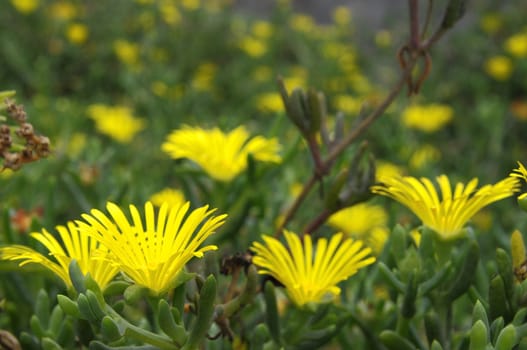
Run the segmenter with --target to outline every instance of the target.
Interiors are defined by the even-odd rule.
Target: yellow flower
[[[161,81],[155,81],[151,83],[150,88],[153,93],[158,96],[166,96],[169,89],[169,88],[165,82]]]
[[[263,56],[267,51],[267,44],[265,41],[250,36],[246,36],[240,41],[239,45],[240,49],[244,51],[248,56],[255,58]]]
[[[88,36],[88,28],[83,24],[77,23],[73,23],[69,25],[68,26],[66,32],[66,36],[70,42],[77,45],[82,44],[87,40]]]
[[[213,63],[203,63],[197,67],[196,72],[193,78],[192,83],[193,88],[199,91],[208,91],[212,90],[214,77],[217,70],[217,66]]]
[[[409,163],[410,168],[415,169],[421,169],[430,164],[437,161],[441,158],[441,154],[440,150],[435,147],[431,145],[426,144],[421,146],[416,150],[412,154],[410,158]]]
[[[417,179],[413,177],[393,177],[381,178],[381,183],[372,187],[372,192],[392,198],[410,209],[421,220],[423,224],[436,232],[442,240],[448,240],[455,239],[463,235],[463,229],[468,221],[483,208],[492,203],[508,197],[518,190],[519,183],[517,179],[510,176],[493,185],[486,185],[476,190],[478,179],[474,178],[467,184],[457,183],[453,193],[448,177],[440,174],[437,178],[441,194],[441,200],[432,182],[427,178]]]
[[[527,58],[527,33],[519,33],[508,38],[504,45],[506,50],[512,55],[519,58]]]
[[[362,239],[377,255],[381,252],[388,235],[386,227],[388,217],[383,207],[377,205],[373,205],[365,203],[362,203],[340,210],[329,217],[327,223],[332,227],[343,233]]]
[[[139,47],[137,44],[129,42],[125,40],[116,40],[113,44],[114,53],[115,53],[119,60],[127,65],[132,66],[136,66],[139,61]]]
[[[185,202],[185,198],[183,193],[179,190],[168,188],[166,188],[161,191],[154,194],[149,198],[152,204],[160,208],[164,202],[168,203],[170,207],[171,206],[182,206]]]
[[[527,170],[524,165],[520,162],[518,162],[519,167],[518,168],[513,170],[513,172],[509,175],[513,177],[522,179],[527,182]],[[522,200],[525,198],[527,198],[527,192],[522,194],[518,197],[518,200]]]
[[[284,84],[287,90],[290,91],[298,87],[302,87],[306,85],[307,76],[308,74],[304,67],[296,66],[291,68],[290,73],[283,78]]]
[[[167,203],[163,204],[156,215],[153,204],[147,201],[144,208],[144,223],[142,216],[134,205],[129,206],[132,222],[127,218],[125,214],[116,204],[109,202],[106,206],[109,216],[98,210],[94,209],[88,214],[83,214],[82,218],[86,221],[78,221],[79,227],[88,234],[111,250],[115,265],[138,285],[148,288],[156,295],[162,294],[175,287],[176,282],[186,263],[194,257],[202,258],[206,251],[218,249],[215,245],[200,246],[215,230],[224,223],[225,215],[211,216],[215,209],[209,210],[207,205],[187,213],[190,207],[188,202],[179,206],[171,206]]]
[[[188,10],[197,10],[200,6],[200,0],[181,0],[181,6]]]
[[[185,126],[181,129],[175,130],[167,137],[167,141],[162,146],[162,150],[175,159],[182,158],[188,158],[200,166],[213,178],[220,181],[230,181],[247,168],[247,158],[249,154],[257,161],[280,163],[281,158],[278,154],[280,146],[275,138],[267,139],[261,136],[256,136],[249,140],[249,134],[242,125],[228,133],[224,133],[218,128],[208,130],[197,127]]]
[[[511,59],[505,56],[495,56],[490,58],[485,62],[484,67],[485,70],[488,75],[497,80],[504,81],[508,79],[511,76],[513,67]]]
[[[255,68],[252,74],[252,79],[253,79],[260,82],[270,81],[269,80],[273,79],[273,70],[268,66],[260,66]]]
[[[387,48],[391,46],[392,44],[392,35],[390,31],[386,30],[379,30],[375,35],[375,42],[378,47],[383,48]]]
[[[349,7],[343,6],[338,6],[334,9],[333,14],[333,19],[336,24],[340,26],[348,26],[351,22],[351,11]]]
[[[499,14],[493,14],[488,14],[482,17],[480,24],[482,30],[488,34],[494,34],[498,32],[501,28],[503,23],[503,19],[502,18]]]
[[[40,1],[38,0],[10,0],[11,3],[16,10],[23,14],[28,14],[33,12],[38,8]]]
[[[262,111],[269,112],[278,113],[284,111],[284,107],[282,98],[279,93],[272,92],[270,93],[263,93],[257,96],[256,104],[258,109]]]
[[[91,238],[76,225],[72,222],[68,222],[67,226],[56,226],[63,244],[62,246],[47,230],[43,229],[41,233],[31,233],[31,237],[43,244],[49,252],[48,255],[52,256],[53,260],[30,248],[22,245],[13,245],[0,248],[0,258],[6,260],[20,261],[20,267],[29,264],[38,264],[50,270],[63,280],[68,287],[72,286],[69,274],[69,266],[72,260],[76,260],[83,274],[89,273],[99,286],[103,289],[118,272],[118,268],[113,265],[108,263],[109,254],[108,250],[102,246],[95,240]]]
[[[349,95],[337,95],[335,98],[335,106],[338,110],[355,117],[359,113],[361,109],[363,104],[363,100],[359,98]]]
[[[65,21],[70,20],[76,17],[78,12],[76,7],[70,2],[66,1],[60,1],[52,4],[49,8],[49,15],[54,18],[59,20],[63,20]]]
[[[430,104],[426,105],[412,105],[407,107],[402,114],[402,122],[406,127],[420,130],[429,133],[439,130],[452,120],[453,115],[453,111],[450,106],[439,104]]]
[[[271,23],[267,21],[261,20],[256,20],[252,26],[252,31],[253,35],[259,38],[265,39],[270,37],[273,33],[273,27]]]
[[[135,118],[130,108],[122,106],[117,106],[113,107],[100,104],[95,104],[88,107],[88,113],[91,119],[95,121],[97,130],[103,134],[109,136],[119,142],[124,143],[128,143],[132,140],[136,133],[142,130],[145,124],[143,119]]]
[[[312,32],[316,28],[316,24],[313,18],[307,15],[303,14],[293,14],[290,19],[289,21],[289,25],[295,30],[299,32],[308,33]]]
[[[353,275],[360,269],[373,263],[376,259],[370,256],[371,249],[363,247],[362,242],[349,239],[343,240],[343,233],[334,234],[329,241],[324,238],[319,239],[314,247],[310,235],[305,235],[303,245],[297,234],[285,230],[284,235],[289,249],[278,240],[270,236],[262,235],[264,243],[254,242],[250,249],[254,252],[253,263],[260,268],[259,273],[269,275],[273,277],[285,286],[288,296],[299,307],[311,302],[316,303],[334,299],[341,292],[337,284]]]
[[[181,21],[182,16],[181,15],[178,9],[172,1],[162,1],[159,5],[159,9],[163,19],[166,23],[173,25],[179,24]]]
[[[348,234],[367,235],[374,227],[385,226],[387,222],[387,215],[383,207],[377,205],[373,205],[365,203],[361,203],[359,204],[345,208],[331,215],[328,220],[328,224],[332,226],[338,230]]]
[[[376,178],[377,180],[383,177],[387,177],[398,176],[402,175],[404,171],[401,167],[392,163],[384,161],[379,161],[376,165]]]
[[[72,133],[71,137],[68,142],[66,152],[70,158],[75,158],[85,149],[87,142],[87,138],[86,134],[78,132],[73,134]]]

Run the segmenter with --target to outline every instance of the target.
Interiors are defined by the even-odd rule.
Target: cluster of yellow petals
[[[372,187],[372,192],[392,198],[407,207],[421,220],[423,224],[432,229],[444,240],[456,239],[462,234],[462,230],[466,224],[476,213],[489,204],[508,197],[518,190],[519,184],[518,179],[510,176],[493,185],[486,185],[477,190],[478,179],[474,178],[465,185],[461,183],[457,183],[453,191],[447,175],[439,175],[437,179],[441,195],[437,191],[432,181],[427,178],[402,177],[398,176],[394,177],[380,178],[381,183]]]
[[[121,143],[128,143],[132,141],[135,135],[145,127],[145,121],[142,119],[134,117],[132,109],[124,106],[111,106],[100,104],[93,104],[88,107],[88,114],[90,118],[94,120],[98,131],[108,136]]]
[[[360,269],[373,263],[376,259],[370,255],[372,249],[364,247],[361,241],[355,241],[351,239],[343,239],[343,233],[334,234],[329,241],[321,237],[314,246],[309,235],[305,235],[302,243],[298,235],[292,232],[284,231],[284,235],[287,242],[287,247],[275,238],[263,235],[264,244],[255,241],[250,249],[256,254],[253,258],[253,263],[260,268],[259,273],[270,275],[283,284],[291,300],[298,306],[302,306],[308,303],[315,303],[333,299],[341,292],[337,284],[353,275]]]
[[[62,246],[54,236],[44,229],[40,232],[31,233],[31,237],[40,242],[48,251],[53,260],[29,247],[21,245],[11,245],[0,248],[0,258],[5,260],[20,261],[20,266],[28,264],[38,264],[50,270],[63,280],[68,287],[73,286],[69,274],[69,266],[72,260],[76,260],[83,274],[89,273],[99,286],[103,289],[119,271],[117,267],[108,263],[109,251],[97,241],[80,231],[78,226],[72,222],[68,222],[67,226],[57,226],[56,228],[63,244]]]
[[[256,161],[280,163],[281,159],[279,155],[280,145],[275,138],[267,139],[259,135],[249,139],[249,134],[242,125],[227,133],[222,132],[218,127],[209,130],[196,127],[184,126],[183,128],[175,130],[168,136],[166,141],[162,146],[162,150],[175,159],[186,158],[195,162],[210,176],[219,181],[230,181],[247,168],[247,159],[250,154]]]
[[[78,221],[79,227],[90,236],[99,241],[112,252],[114,264],[137,284],[147,288],[157,295],[164,293],[173,287],[177,277],[188,261],[195,257],[201,258],[204,252],[217,249],[216,245],[209,245],[199,248],[205,239],[215,232],[213,231],[223,224],[226,215],[210,216],[215,210],[209,210],[207,205],[189,212],[189,202],[178,206],[161,205],[157,217],[152,202],[146,202],[144,209],[144,222],[138,209],[133,205],[129,205],[131,222],[118,205],[108,202],[107,207],[108,215],[96,209],[91,210],[90,214],[82,214],[83,221]]]

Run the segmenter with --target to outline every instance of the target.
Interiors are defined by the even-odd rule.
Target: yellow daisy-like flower
[[[72,260],[76,260],[83,274],[89,273],[99,286],[103,289],[118,272],[118,268],[108,263],[109,254],[108,250],[102,246],[95,240],[91,238],[82,231],[73,222],[69,222],[67,226],[57,226],[56,228],[59,233],[63,245],[60,244],[54,236],[44,229],[41,233],[37,232],[32,233],[31,237],[43,244],[54,259],[53,260],[45,256],[29,247],[21,245],[13,245],[0,248],[0,259],[7,260],[20,261],[20,267],[29,264],[38,264],[50,270],[63,280],[68,287],[73,286],[69,274],[69,266]]]
[[[519,33],[512,36],[507,39],[504,45],[505,49],[512,55],[519,58],[527,58],[527,32],[524,33]]]
[[[125,40],[116,40],[113,44],[113,48],[116,55],[120,61],[127,65],[132,66],[136,66],[139,62],[139,45],[135,43],[129,42]]]
[[[69,25],[68,26],[66,30],[66,36],[71,43],[74,44],[79,45],[85,43],[87,39],[89,34],[88,27],[83,24],[79,23],[73,23]]]
[[[189,212],[189,202],[178,206],[171,206],[167,203],[163,204],[156,215],[153,204],[147,201],[144,207],[145,225],[137,208],[133,205],[129,206],[132,221],[129,221],[125,214],[115,203],[107,202],[107,209],[109,216],[98,210],[94,209],[88,214],[83,214],[82,218],[86,221],[78,221],[79,227],[95,239],[110,249],[116,266],[137,284],[147,288],[157,295],[163,294],[171,288],[176,287],[177,278],[183,270],[186,263],[194,257],[202,258],[206,251],[218,249],[215,245],[200,246],[215,230],[224,223],[225,215],[211,216],[215,209],[209,210],[207,205]]]
[[[337,284],[353,275],[360,269],[373,263],[376,259],[370,255],[371,249],[363,247],[362,242],[349,239],[343,240],[343,233],[336,233],[329,241],[324,238],[318,240],[314,247],[310,235],[305,235],[303,245],[297,234],[285,230],[284,235],[289,249],[276,239],[270,236],[263,235],[264,244],[255,241],[250,249],[256,254],[253,258],[253,263],[260,268],[259,273],[270,275],[284,285],[290,298],[299,307],[311,302],[315,303],[333,299],[341,292]]]
[[[268,50],[266,41],[250,36],[246,36],[240,40],[239,46],[245,53],[251,57],[256,58],[263,56]]]
[[[476,190],[478,179],[474,178],[467,184],[457,183],[453,192],[448,177],[440,174],[437,178],[441,194],[441,200],[431,180],[427,178],[417,179],[413,177],[394,177],[382,178],[379,185],[372,186],[372,192],[392,198],[410,209],[427,226],[433,230],[444,240],[450,240],[458,238],[463,234],[462,230],[466,224],[476,213],[489,204],[508,197],[518,190],[519,183],[517,179],[510,176],[493,185],[486,185]]]
[[[504,81],[508,79],[511,75],[513,70],[513,65],[512,61],[509,57],[498,55],[500,56],[495,56],[488,59],[484,64],[484,68],[487,74],[493,78],[500,81]]]
[[[513,172],[509,175],[513,177],[522,179],[527,182],[527,170],[524,165],[520,162],[518,162],[519,167],[518,168],[513,170]],[[522,200],[526,198],[527,198],[527,192],[522,194],[518,197],[518,200]]]
[[[249,134],[242,125],[228,133],[224,133],[218,128],[208,130],[197,127],[184,126],[182,129],[174,130],[167,138],[166,142],[162,144],[162,150],[175,159],[182,158],[188,158],[200,166],[213,178],[220,181],[230,181],[247,168],[247,158],[249,154],[257,161],[280,163],[281,158],[278,154],[280,146],[276,139],[267,139],[261,136],[256,136],[249,140]]]
[[[150,197],[150,201],[155,205],[153,206],[161,207],[165,202],[172,206],[180,206],[185,203],[185,199],[184,195],[182,191],[170,188],[166,188],[154,194]]]
[[[453,111],[451,107],[447,105],[437,104],[430,104],[426,105],[411,105],[405,109],[402,115],[402,121],[405,126],[430,133],[439,130],[452,120],[453,116]]]
[[[108,106],[100,104],[95,104],[88,107],[88,111],[89,117],[95,121],[97,130],[121,143],[127,143],[131,142],[135,135],[145,127],[145,123],[143,119],[134,117],[131,109],[123,106]]]
[[[367,245],[374,250],[375,254],[379,254],[381,252],[387,237],[387,231],[386,226],[388,218],[386,211],[383,207],[366,203],[362,203],[349,207],[345,208],[331,215],[328,219],[327,223],[332,227],[344,233],[364,240]]]
[[[40,0],[10,0],[11,4],[15,7],[16,10],[23,14],[28,14],[34,12],[38,7],[40,3]]]
[[[258,109],[262,111],[276,113],[283,112],[284,108],[283,101],[279,93],[272,92],[270,93],[262,93],[256,97],[256,104]]]

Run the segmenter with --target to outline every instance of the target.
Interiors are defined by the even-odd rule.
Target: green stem
[[[349,145],[357,139],[368,129],[370,125],[382,115],[399,94],[402,90],[416,63],[418,58],[412,58],[407,67],[403,71],[399,80],[394,86],[383,102],[369,115],[348,134],[342,140],[342,141],[333,148],[319,168],[314,170],[310,178],[305,184],[301,192],[287,211],[281,223],[275,232],[274,236],[277,237],[281,235],[284,228],[294,216],[309,193],[320,178],[320,174],[328,173],[335,160],[346,150]]]
[[[163,350],[171,350],[180,349],[169,338],[146,330],[132,324],[125,319],[111,307],[107,305],[106,310],[108,314],[112,316],[121,327],[125,329],[124,333],[125,335],[135,339],[158,347]]]

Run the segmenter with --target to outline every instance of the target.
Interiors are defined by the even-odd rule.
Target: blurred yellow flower
[[[390,235],[390,231],[387,226],[379,226],[373,228],[368,236],[364,237],[365,242],[368,247],[370,247],[375,255],[379,255],[381,254]]]
[[[150,88],[153,93],[158,96],[163,97],[161,96],[166,96],[169,90],[169,88],[165,82],[161,81],[155,81],[151,83]]]
[[[366,245],[373,249],[376,255],[380,253],[388,236],[388,231],[386,227],[388,219],[388,215],[383,207],[366,203],[362,203],[340,210],[329,217],[327,223],[332,227],[339,231],[365,241]]]
[[[329,217],[327,223],[339,231],[347,234],[351,234],[363,236],[367,235],[374,227],[385,226],[388,218],[387,214],[383,207],[366,203],[362,203],[342,209],[335,213]]]
[[[345,113],[352,116],[357,116],[361,109],[364,101],[360,98],[349,95],[338,95],[334,97],[334,102],[336,109]]]
[[[333,19],[336,24],[340,26],[348,26],[351,22],[352,17],[350,8],[346,6],[337,6],[333,11]]]
[[[490,210],[486,209],[482,210],[473,216],[472,221],[474,225],[474,226],[481,230],[487,231],[491,229],[492,228],[493,220],[493,216]]]
[[[486,185],[477,190],[478,179],[474,178],[467,184],[457,183],[453,192],[447,175],[441,175],[436,178],[441,192],[441,199],[433,183],[427,178],[417,179],[413,177],[393,177],[381,178],[381,183],[372,187],[372,192],[392,198],[407,207],[421,220],[423,224],[436,232],[441,239],[446,240],[457,239],[463,235],[463,229],[468,221],[478,212],[489,204],[508,197],[518,190],[519,184],[518,179],[510,176],[493,185]]]
[[[78,132],[72,134],[67,146],[67,153],[70,158],[74,158],[78,156],[85,148],[87,142],[87,138],[86,134]]]
[[[41,243],[48,251],[53,260],[29,247],[21,245],[15,245],[5,246],[0,248],[0,259],[7,260],[20,261],[20,267],[29,264],[38,264],[51,271],[63,280],[67,287],[72,287],[72,283],[69,275],[69,266],[72,260],[76,260],[83,274],[89,274],[103,290],[109,282],[118,272],[118,268],[109,262],[109,251],[101,245],[95,240],[91,238],[75,224],[70,222],[65,226],[57,226],[56,228],[60,236],[62,243],[61,245],[54,236],[44,229],[40,232],[35,232],[31,233],[31,237]]]
[[[349,82],[353,88],[357,93],[365,95],[371,92],[372,88],[371,84],[368,80],[364,75],[357,71],[351,74],[348,74],[347,78]]]
[[[111,251],[114,264],[138,285],[148,288],[156,295],[160,295],[175,287],[178,278],[188,261],[195,257],[202,258],[205,252],[218,249],[216,245],[199,246],[219,227],[224,223],[226,215],[211,216],[216,209],[209,210],[207,205],[189,212],[189,202],[178,206],[170,206],[166,203],[162,205],[156,215],[153,204],[149,202],[145,203],[143,216],[133,204],[129,206],[131,222],[121,208],[114,203],[108,202],[106,208],[109,215],[95,209],[91,210],[90,214],[82,214],[83,221],[78,221],[80,229],[107,247]]]
[[[387,48],[391,46],[392,42],[392,36],[389,30],[379,30],[375,35],[375,42],[378,47],[383,48]]]
[[[308,33],[313,32],[316,28],[316,24],[313,18],[310,16],[303,14],[292,14],[289,20],[289,25],[295,30],[299,32]]]
[[[192,80],[192,86],[195,90],[202,91],[211,91],[213,86],[214,77],[218,68],[214,63],[207,62],[201,64],[197,67],[196,71]]]
[[[411,169],[417,170],[422,169],[431,164],[438,161],[441,157],[441,153],[439,149],[432,145],[426,144],[417,148],[412,154],[409,161],[409,165]]]
[[[182,17],[179,10],[173,1],[161,1],[159,4],[159,8],[161,15],[163,19],[167,24],[174,25],[179,24],[181,21]]]
[[[498,14],[496,13],[491,13],[493,14],[488,14],[483,16],[480,22],[480,27],[481,25],[482,30],[488,34],[494,34],[498,32],[501,28],[503,23],[502,17]]]
[[[263,20],[256,20],[252,25],[252,32],[255,37],[262,39],[266,39],[272,36],[273,32],[273,27],[271,23],[267,21]]]
[[[290,91],[298,87],[305,87],[308,75],[307,71],[304,67],[298,66],[293,66],[290,70],[283,78],[284,84],[287,90]]]
[[[296,198],[302,191],[304,186],[305,185],[299,182],[296,182],[292,184],[289,189],[289,195],[294,198]]]
[[[145,127],[145,123],[143,119],[134,117],[131,109],[123,106],[110,106],[99,104],[95,104],[88,107],[88,114],[90,118],[94,120],[98,131],[112,138],[121,143],[129,143],[133,139],[135,135]]]
[[[15,9],[19,12],[23,14],[28,14],[34,12],[38,7],[40,3],[40,0],[10,0],[11,3]]]
[[[343,233],[334,234],[329,241],[324,238],[319,239],[314,247],[310,235],[304,235],[303,244],[297,234],[285,230],[284,235],[287,243],[287,247],[278,240],[270,236],[262,235],[264,243],[254,242],[250,249],[254,252],[253,263],[259,267],[259,273],[270,275],[283,284],[291,301],[300,307],[308,303],[315,303],[333,301],[340,293],[340,288],[336,285],[355,274],[358,270],[375,262],[375,258],[370,255],[371,249],[363,247],[362,241],[354,241],[350,239],[343,239]]]
[[[4,168],[6,169],[0,170],[0,179],[7,179],[11,177],[14,173],[14,171],[8,168]]]
[[[270,93],[265,93],[261,94],[256,97],[256,104],[258,109],[262,111],[276,113],[283,112],[284,108],[283,101],[279,93],[272,92]]]
[[[378,180],[379,178],[386,177],[400,176],[403,175],[404,171],[402,167],[386,161],[378,161],[376,164],[376,179]]]
[[[182,158],[188,158],[196,163],[211,177],[220,181],[230,181],[247,168],[247,158],[250,154],[257,161],[280,163],[281,159],[279,155],[280,146],[276,138],[268,139],[261,136],[255,136],[249,140],[249,134],[243,126],[238,127],[227,134],[216,128],[208,130],[197,127],[183,126],[185,127],[173,131],[162,145],[162,150],[175,159]]]
[[[273,70],[268,66],[257,66],[252,73],[252,79],[257,80],[255,81],[263,82],[268,81],[274,78],[273,75]]]
[[[505,42],[504,46],[507,52],[516,57],[521,58],[527,58],[527,33],[518,33],[508,38]]]
[[[116,40],[113,44],[113,48],[114,52],[120,61],[130,66],[136,66],[139,62],[139,47],[137,44],[124,40]]]
[[[49,15],[54,18],[60,20],[67,21],[75,18],[78,14],[77,8],[69,1],[57,1],[50,5],[49,10]]]
[[[66,30],[66,36],[71,43],[78,45],[82,44],[87,40],[88,36],[88,29],[84,24],[78,23],[71,23],[73,24],[69,24]]]
[[[177,206],[181,206],[185,203],[185,199],[184,195],[182,191],[170,188],[166,188],[152,195],[149,200],[151,201],[153,205],[157,207],[162,207],[163,203],[167,203],[170,207]]]
[[[406,127],[420,130],[429,133],[434,132],[442,128],[452,120],[453,116],[453,111],[451,107],[447,105],[439,104],[417,105],[409,105],[402,113],[402,122]]]
[[[239,45],[240,49],[244,51],[248,56],[255,58],[263,56],[267,51],[267,43],[260,39],[255,38],[251,36],[246,36],[240,40]]]
[[[180,3],[182,7],[188,10],[197,10],[200,6],[200,0],[181,0]]]
[[[485,62],[484,67],[485,70],[488,75],[497,80],[503,81],[508,80],[512,73],[513,65],[511,59],[505,56],[495,56],[490,58]]]

